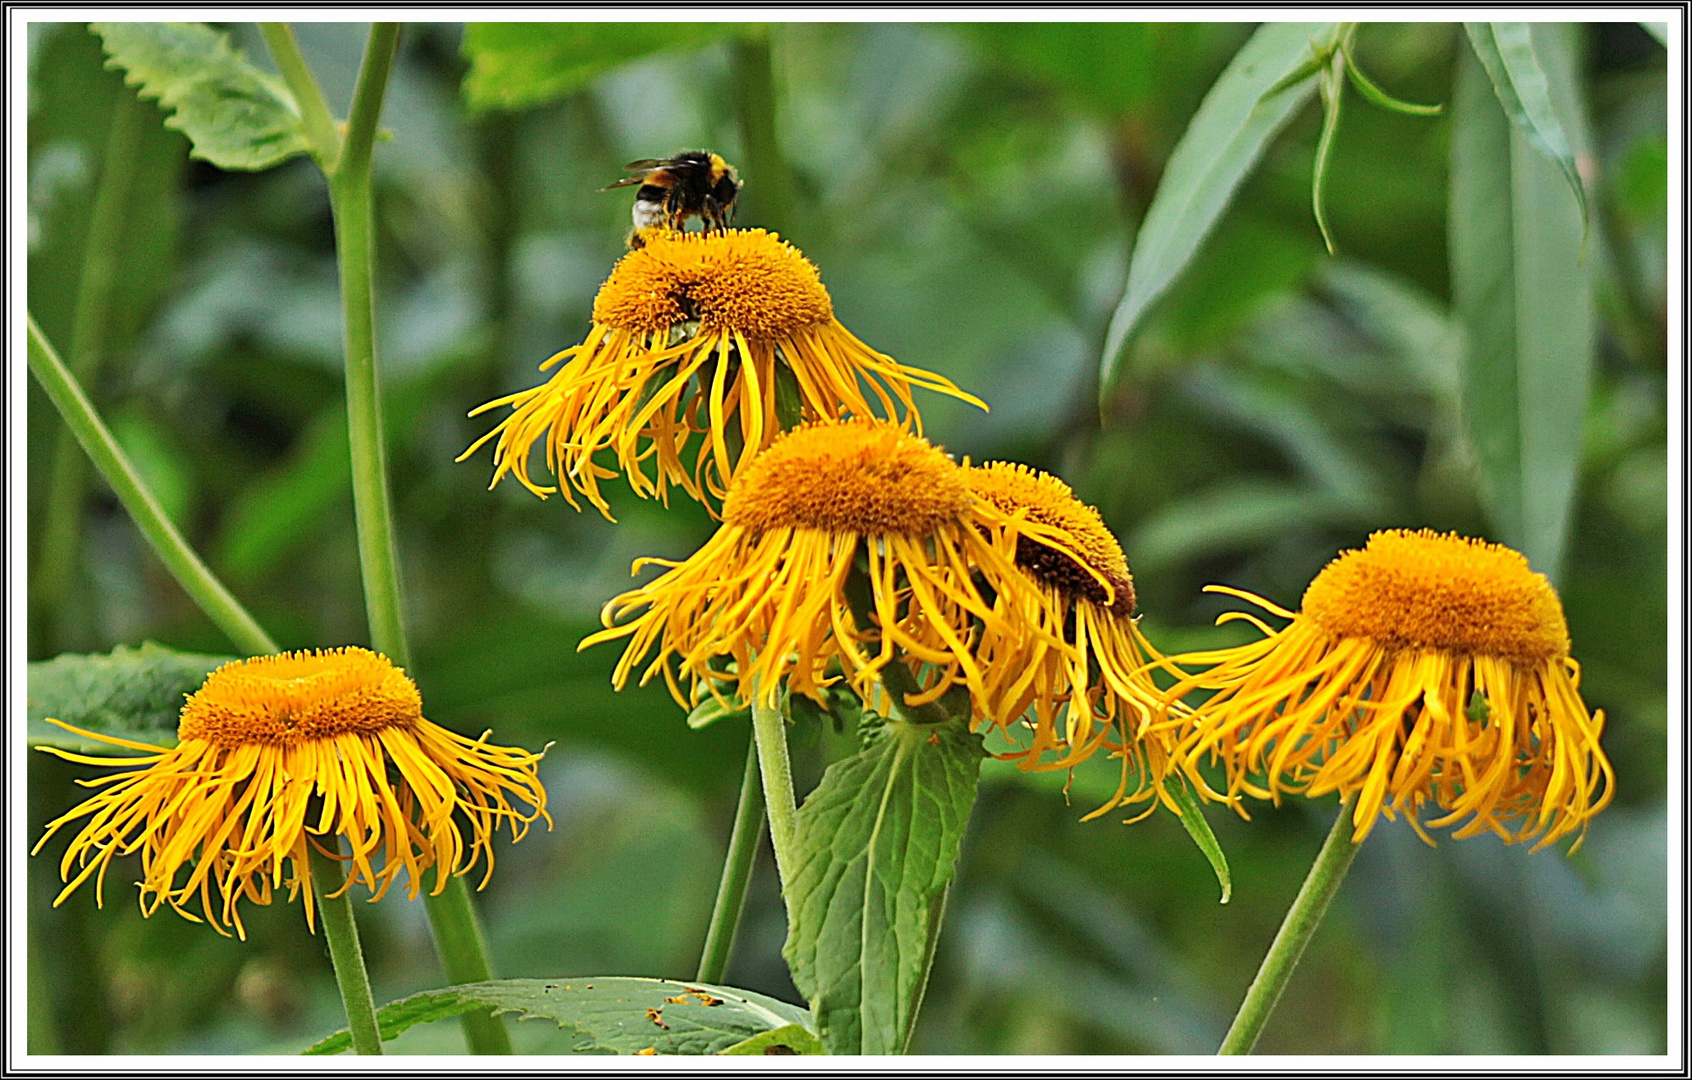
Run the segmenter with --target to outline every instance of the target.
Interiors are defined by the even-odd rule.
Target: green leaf
[[[800,1024],[793,1024],[759,1034],[726,1049],[719,1051],[719,1055],[772,1055],[783,1054],[806,1055],[825,1055],[827,1051],[815,1034]]]
[[[686,723],[690,729],[699,730],[726,718],[750,718],[750,709],[741,705],[734,697],[726,702],[708,694],[687,716]]]
[[[154,98],[169,114],[165,124],[187,135],[192,144],[191,154],[226,170],[264,170],[308,149],[297,107],[283,82],[249,63],[226,35],[202,23],[92,23],[105,45],[110,65],[121,69],[143,97]]]
[[[1221,889],[1220,903],[1227,904],[1231,897],[1231,873],[1225,856],[1203,813],[1201,805],[1189,786],[1181,781],[1168,785],[1167,791],[1172,799],[1179,807],[1179,820],[1213,869]]]
[[[1536,41],[1545,38],[1545,28],[1535,31],[1534,24],[1514,22],[1464,24],[1475,55],[1487,73],[1499,102],[1512,124],[1539,150],[1555,162],[1575,197],[1583,230],[1588,222],[1587,198],[1574,153],[1558,109],[1553,102],[1549,74],[1542,62]],[[1573,69],[1558,74],[1573,79]]]
[[[706,984],[647,978],[589,976],[576,978],[494,980],[425,991],[381,1007],[376,1016],[384,1041],[416,1025],[483,1009],[514,1013],[521,1019],[550,1019],[574,1036],[573,1053],[629,1055],[648,1050],[667,1055],[716,1054],[764,1033],[797,1026],[803,1030],[809,1016],[803,1009],[754,992]],[[307,1055],[337,1054],[350,1047],[350,1036],[342,1029],[304,1050]]]
[[[1468,336],[1462,384],[1464,423],[1478,463],[1481,494],[1497,538],[1523,552],[1537,570],[1556,580],[1567,541],[1595,350],[1593,266],[1582,258],[1582,211],[1555,166],[1503,112],[1480,64],[1465,52],[1460,58],[1454,99],[1448,227],[1454,306]],[[1557,74],[1558,108],[1584,142],[1573,90],[1575,59],[1568,27],[1536,27],[1536,51]]]
[[[796,985],[812,1004],[818,1033],[830,1053],[890,1054],[904,1051],[921,1000],[944,895],[954,873],[960,843],[975,797],[983,750],[982,739],[958,721],[922,726],[889,720],[860,753],[833,764],[799,810],[793,874],[785,889],[790,926],[784,952]]]
[[[1336,23],[1267,23],[1259,28],[1214,84],[1173,151],[1135,244],[1126,291],[1112,318],[1101,363],[1101,388],[1107,388],[1131,339],[1147,310],[1181,275],[1268,144],[1316,89],[1313,74],[1272,94],[1277,85],[1323,51],[1336,32]]]
[[[588,85],[595,78],[621,64],[653,53],[702,46],[731,35],[746,34],[754,29],[748,24],[709,22],[606,22],[584,23],[471,23],[466,26],[462,49],[470,64],[462,87],[469,107],[476,110],[529,108],[555,101]]]
[[[119,646],[109,654],[66,654],[27,665],[27,740],[30,745],[48,745],[79,752],[112,753],[112,746],[78,736],[45,722],[48,717],[91,731],[167,746],[175,744],[177,724],[185,696],[200,688],[209,672],[235,658],[178,652],[149,641],[136,648]]]

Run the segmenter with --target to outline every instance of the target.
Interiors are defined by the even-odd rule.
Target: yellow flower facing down
[[[1003,597],[1035,592],[1034,584],[989,537],[990,528],[1004,528],[1005,516],[972,495],[961,468],[927,441],[888,422],[857,419],[807,424],[788,433],[751,462],[731,486],[723,505],[723,524],[702,548],[682,563],[642,558],[634,570],[653,563],[668,568],[658,579],[613,599],[604,609],[605,629],[586,638],[581,647],[627,637],[629,641],[613,675],[619,688],[647,654],[657,652],[642,674],[643,684],[661,672],[684,708],[697,696],[683,691],[671,663],[691,682],[690,690],[776,704],[784,678],[792,691],[820,699],[833,660],[863,697],[873,694],[880,671],[899,654],[925,667],[927,684],[908,704],[930,703],[960,682],[982,695],[989,679],[971,645],[981,625],[1004,637],[1015,634],[977,582],[977,576]],[[848,588],[858,559],[869,583],[867,625],[860,626]]]
[[[470,415],[508,406],[512,412],[460,456],[461,461],[496,437],[494,485],[507,474],[541,497],[559,489],[574,507],[573,488],[609,517],[598,482],[618,474],[594,459],[609,451],[637,495],[662,499],[676,485],[697,501],[720,500],[737,469],[779,436],[778,381],[791,380],[804,420],[835,419],[844,414],[906,421],[921,432],[911,388],[922,387],[986,406],[938,375],[905,366],[865,345],[839,323],[817,270],[795,247],[760,229],[696,233],[655,231],[617,263],[595,300],[591,329],[584,343],[564,350],[540,366],[557,370],[545,384],[486,403]],[[527,460],[534,444],[543,441],[557,488],[534,482]]]
[[[964,470],[972,494],[1006,514],[1016,564],[1037,582],[1036,590],[1001,593],[998,603],[1009,627],[1039,626],[1043,634],[985,632],[978,652],[986,671],[986,694],[977,709],[1003,728],[1032,712],[1032,736],[1027,748],[1000,757],[1017,760],[1023,769],[1074,768],[1102,746],[1122,758],[1122,777],[1116,796],[1086,817],[1098,817],[1121,803],[1148,800],[1160,791],[1170,763],[1164,736],[1142,734],[1159,709],[1161,691],[1152,681],[1146,665],[1162,658],[1140,632],[1134,620],[1135,596],[1131,574],[1121,547],[1095,508],[1081,502],[1061,479],[1020,464],[996,462]],[[1129,792],[1130,764],[1138,776],[1138,787]]]
[[[1171,690],[1166,701],[1197,687],[1216,691],[1188,717],[1169,720],[1190,776],[1204,754],[1224,762],[1232,790],[1278,799],[1280,792],[1355,795],[1355,839],[1364,839],[1379,816],[1403,813],[1418,832],[1465,822],[1453,835],[1460,839],[1488,829],[1507,841],[1538,840],[1541,847],[1584,827],[1612,798],[1615,776],[1599,743],[1604,713],[1590,713],[1581,698],[1562,607],[1551,585],[1510,548],[1448,534],[1393,530],[1372,534],[1365,548],[1341,554],[1312,581],[1296,614],[1244,592],[1212,585],[1292,621],[1278,632],[1246,612],[1222,616],[1250,620],[1266,637],[1240,647],[1171,657],[1172,664],[1203,667]],[[1423,822],[1425,803],[1442,813]],[[1248,778],[1266,776],[1266,788]]]
[[[464,738],[423,718],[419,693],[409,678],[380,654],[349,647],[233,661],[215,670],[183,706],[176,747],[164,748],[53,723],[91,739],[139,752],[139,756],[105,759],[42,746],[64,760],[126,771],[79,783],[102,790],[49,825],[36,852],[63,826],[87,818],[60,861],[64,885],[55,907],[93,875],[102,904],[104,875],[113,858],[139,851],[142,860],[141,907],[150,916],[163,902],[193,921],[201,921],[188,907],[196,898],[205,920],[220,932],[245,936],[237,901],[269,904],[273,890],[287,884],[290,898],[303,891],[308,926],[314,920],[308,846],[346,861],[351,871],[337,896],[360,881],[379,899],[404,871],[412,898],[420,892],[423,870],[436,867],[436,894],[451,874],[466,872],[485,857],[484,884],[493,869],[492,836],[504,822],[518,841],[537,818],[552,825],[536,770],[541,755]],[[351,853],[340,854],[339,837],[346,837]]]

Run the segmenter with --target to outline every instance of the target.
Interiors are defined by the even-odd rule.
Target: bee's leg
[[[679,185],[672,185],[667,191],[665,203],[667,223],[672,230],[681,231],[685,222],[682,213],[683,196]]]
[[[722,207],[714,195],[707,194],[704,198],[704,209],[703,216],[706,232],[714,232],[726,231]]]

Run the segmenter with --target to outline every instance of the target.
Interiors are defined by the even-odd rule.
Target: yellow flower
[[[978,653],[986,670],[986,694],[977,709],[1003,727],[1033,711],[1031,743],[1024,749],[1001,757],[1017,760],[1024,769],[1074,768],[1103,745],[1122,760],[1122,777],[1115,797],[1086,817],[1093,818],[1123,803],[1147,800],[1160,791],[1170,763],[1164,736],[1145,736],[1145,729],[1158,711],[1161,695],[1146,666],[1161,657],[1139,631],[1134,619],[1135,593],[1125,554],[1095,508],[1080,501],[1062,480],[1020,464],[997,462],[965,470],[973,495],[1008,515],[1015,561],[1037,584],[1037,590],[1001,593],[997,600],[1006,626],[1040,626],[1042,634],[985,632]],[[1139,779],[1135,791],[1128,790],[1131,763]]]
[[[515,843],[538,817],[552,825],[536,770],[541,755],[464,738],[423,718],[416,685],[382,655],[357,647],[275,655],[231,662],[215,670],[183,706],[175,748],[160,747],[56,724],[91,739],[142,753],[113,760],[42,747],[65,760],[127,771],[80,783],[105,789],[50,824],[36,851],[66,824],[88,817],[61,860],[62,889],[55,906],[93,875],[102,904],[104,874],[114,856],[141,852],[141,911],[150,916],[163,902],[195,922],[187,906],[197,895],[205,919],[222,934],[226,925],[245,938],[237,900],[266,904],[285,878],[290,898],[303,891],[308,926],[314,910],[307,845],[348,862],[352,870],[337,896],[360,881],[379,899],[403,870],[415,899],[424,869],[436,867],[435,893],[485,855],[484,886],[493,868],[492,834],[505,821]],[[340,836],[348,839],[351,855],[340,855]],[[529,804],[514,809],[509,794]]]
[[[1603,711],[1590,714],[1578,691],[1579,665],[1572,659],[1562,607],[1552,586],[1512,549],[1450,534],[1391,530],[1372,534],[1365,549],[1342,553],[1311,582],[1296,615],[1248,593],[1215,586],[1292,621],[1278,632],[1243,611],[1221,617],[1247,619],[1266,634],[1262,640],[1239,647],[1172,657],[1172,663],[1207,667],[1171,689],[1168,699],[1199,687],[1216,692],[1189,717],[1172,719],[1187,772],[1197,781],[1196,761],[1207,753],[1225,763],[1231,790],[1278,799],[1280,792],[1355,795],[1355,838],[1361,842],[1380,815],[1404,814],[1418,833],[1468,820],[1453,834],[1460,839],[1488,829],[1510,842],[1538,838],[1540,847],[1580,829],[1611,800],[1615,776],[1599,743]],[[1420,820],[1426,802],[1443,812],[1430,822]],[[1266,788],[1247,779],[1248,774],[1266,774]]]
[[[792,691],[820,699],[835,661],[862,697],[872,695],[880,672],[900,653],[925,668],[928,685],[906,704],[926,705],[961,681],[979,696],[989,680],[971,646],[977,622],[1004,637],[1015,634],[977,582],[976,575],[1011,607],[1018,592],[1033,593],[1033,583],[988,536],[989,527],[1004,528],[1005,516],[971,495],[962,468],[925,440],[887,422],[856,419],[803,425],[780,438],[735,478],[723,505],[723,524],[708,542],[685,562],[639,559],[635,571],[651,563],[669,568],[654,581],[611,600],[603,610],[606,629],[588,637],[580,647],[626,637],[630,640],[613,676],[619,688],[646,655],[657,648],[641,682],[662,672],[675,698],[686,707],[698,694],[683,694],[670,660],[687,676],[692,689],[775,705],[785,678]],[[868,582],[867,595],[852,596],[855,562]]]
[[[941,376],[905,366],[863,344],[838,322],[817,270],[795,247],[760,229],[705,233],[657,232],[618,262],[595,300],[591,330],[585,342],[556,354],[540,367],[559,369],[545,384],[486,403],[470,415],[509,405],[512,413],[460,456],[461,462],[496,436],[494,485],[508,473],[542,498],[559,488],[539,485],[529,476],[528,455],[535,442],[545,439],[547,463],[573,507],[572,487],[610,517],[597,481],[617,474],[593,459],[610,450],[637,495],[662,499],[677,485],[696,501],[719,500],[737,469],[781,434],[777,402],[784,382],[806,419],[834,419],[846,413],[920,424],[910,391],[916,385],[986,407]],[[694,436],[700,436],[690,466],[685,459]]]

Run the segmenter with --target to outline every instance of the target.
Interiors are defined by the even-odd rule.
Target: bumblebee
[[[742,186],[735,168],[714,152],[698,150],[681,152],[669,159],[644,159],[632,162],[625,168],[640,174],[617,180],[603,190],[639,185],[632,213],[633,229],[628,239],[630,247],[642,247],[642,233],[651,229],[681,230],[689,217],[700,218],[706,232],[727,230],[733,218],[736,200]]]

